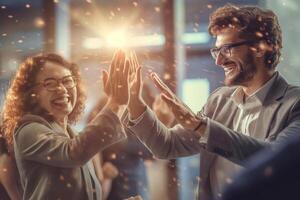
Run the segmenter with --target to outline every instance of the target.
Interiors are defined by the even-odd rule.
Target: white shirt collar
[[[261,87],[254,92],[251,96],[247,97],[247,98],[244,103],[244,98],[245,94],[242,88],[243,87],[237,87],[235,91],[233,92],[231,96],[234,102],[238,105],[242,105],[246,102],[256,102],[262,105],[266,97],[270,90],[278,75],[278,72],[275,72],[271,78]]]

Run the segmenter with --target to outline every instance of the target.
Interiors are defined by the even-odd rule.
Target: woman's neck
[[[67,132],[67,125],[68,117],[66,117],[59,119],[55,119],[55,122],[63,129],[66,134]]]

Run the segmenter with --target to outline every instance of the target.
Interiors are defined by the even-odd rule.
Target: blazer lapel
[[[283,77],[279,74],[276,80],[267,95],[263,103],[262,109],[257,120],[259,122],[256,126],[252,135],[251,136],[258,139],[264,139],[268,137],[269,136],[270,128],[274,119],[276,113],[282,103],[281,103],[280,99],[284,96],[286,91],[288,87],[288,84]]]
[[[80,167],[82,170],[84,180],[85,184],[86,191],[88,198],[88,200],[93,200],[93,191],[90,189],[94,188],[92,186],[92,184],[90,176],[89,169],[86,163],[85,165],[84,165],[81,167]]]
[[[92,161],[88,161],[85,165],[81,167],[82,169],[86,187],[87,194],[89,199],[91,200],[93,199],[100,200],[101,198],[101,187],[99,183],[98,179],[95,173],[94,168]],[[75,137],[77,135],[69,125],[67,126],[67,130],[71,138]],[[96,198],[94,198],[94,192],[95,192]]]
[[[88,161],[88,163],[86,164],[88,167],[89,172],[93,180],[92,180],[94,184],[95,187],[94,187],[96,194],[95,192],[96,196],[96,200],[100,200],[101,198],[101,187],[97,177],[94,170],[94,166],[92,162],[93,161]],[[93,193],[94,195],[94,192]]]
[[[227,104],[225,104],[221,111],[216,111],[211,118],[212,119],[221,123],[227,127],[233,129],[233,120],[238,108],[233,101],[228,98],[226,98]],[[209,172],[209,170],[217,157],[217,155],[209,152],[206,152],[206,154],[202,154],[200,160],[201,158],[206,161],[205,162],[204,164],[202,161],[201,166],[201,171],[205,173],[202,174],[202,179],[205,180],[208,178],[209,173],[206,173],[207,172]]]

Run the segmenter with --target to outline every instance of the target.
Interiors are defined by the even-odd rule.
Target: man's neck
[[[247,97],[252,95],[253,94],[260,88],[269,81],[275,72],[276,71],[270,71],[267,73],[263,73],[262,75],[258,76],[254,76],[253,79],[246,83],[242,86],[244,92],[246,96]]]

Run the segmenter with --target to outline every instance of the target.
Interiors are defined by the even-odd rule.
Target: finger
[[[120,51],[120,54],[118,62],[117,67],[122,74],[124,71],[125,59],[126,57],[124,52],[122,51]]]
[[[176,104],[173,99],[164,94],[161,94],[161,98],[168,106],[168,107],[172,109],[173,108],[177,105]]]
[[[135,67],[136,70],[139,66],[139,64],[136,53],[135,52],[134,50],[133,53],[133,59]]]
[[[139,67],[140,67],[137,62],[136,57],[136,55],[134,51],[132,53],[133,70],[134,70],[136,74],[137,72]]]
[[[112,74],[113,73],[115,69],[114,69],[117,63],[119,54],[119,50],[118,50],[114,53],[111,64],[109,68],[109,74]]]
[[[128,59],[126,59],[125,63],[124,72],[125,77],[126,75],[127,80],[129,80],[130,72],[130,64]]]
[[[102,78],[103,86],[104,90],[107,95],[109,94],[109,89],[107,84],[108,82],[108,72],[106,70],[102,70]]]
[[[130,76],[129,70],[130,68],[129,62],[130,61],[126,60],[124,70],[124,78],[123,79],[125,83],[124,87],[125,85],[125,89],[128,89],[129,80]]]
[[[115,68],[113,72],[116,75],[120,74],[120,72],[123,73],[125,58],[124,52],[120,50],[119,51],[115,64]]]
[[[140,87],[142,83],[142,77],[141,68],[140,66],[137,70],[136,76],[137,86]]]
[[[187,117],[186,116],[190,113],[189,112],[185,107],[180,104],[174,99],[171,98],[164,94],[162,94],[161,97],[163,100],[168,106],[172,112],[175,116],[176,118],[179,117],[179,119],[183,119]],[[186,121],[187,123],[189,122],[187,121]]]
[[[133,54],[133,51],[130,51],[130,59],[133,70],[136,71],[135,66]]]
[[[122,80],[126,77],[124,77],[125,61],[125,54],[124,52],[120,50],[120,52],[117,63],[113,76],[113,77],[118,83],[118,85],[122,84],[124,81]]]
[[[128,58],[130,62],[131,67],[133,67],[132,58],[132,51],[130,51],[128,57]]]
[[[134,52],[130,51],[130,62],[132,73],[136,73],[136,69],[137,70],[134,62],[133,53]]]
[[[130,95],[133,96],[138,96],[140,94],[142,82],[141,72],[141,68],[138,68],[138,69],[135,75],[133,82],[130,86]]]
[[[151,78],[156,86],[161,92],[165,94],[171,98],[175,95],[174,94],[168,87],[158,76],[156,73],[152,72],[150,75]]]

